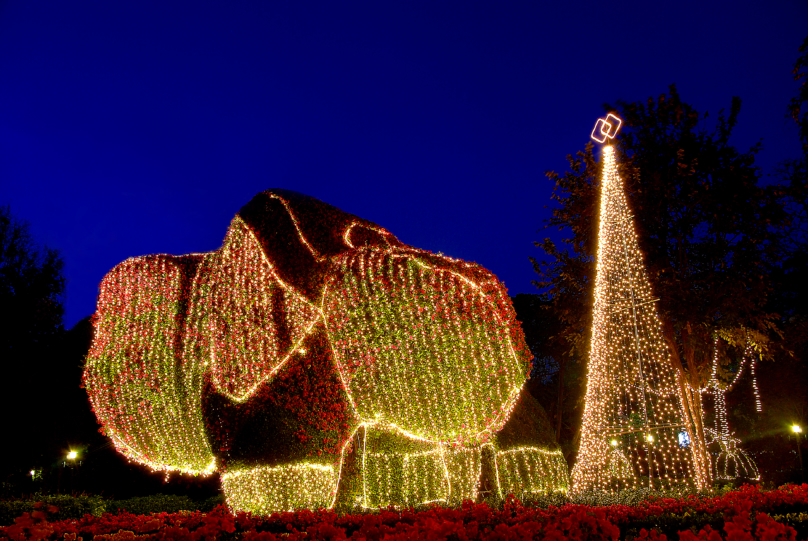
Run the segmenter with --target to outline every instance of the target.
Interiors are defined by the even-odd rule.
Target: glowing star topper
[[[608,139],[614,139],[622,124],[622,120],[610,112],[605,119],[602,118],[598,120],[590,137],[600,143],[604,143]]]

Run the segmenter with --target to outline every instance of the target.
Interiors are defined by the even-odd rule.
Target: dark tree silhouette
[[[558,336],[563,332],[564,328],[547,295],[529,294],[521,293],[511,298],[518,319],[522,326],[527,344],[534,356],[530,378],[527,384],[529,391],[544,408],[553,425],[556,440],[561,446],[567,460],[572,463],[577,447],[575,439],[576,431],[581,419],[583,403],[581,399],[584,391],[582,372],[586,366],[582,363],[577,363],[569,354],[569,346]]]
[[[808,101],[808,38],[807,36],[798,50],[800,55],[795,63],[792,73],[795,81],[800,82],[800,86],[797,93],[789,103],[787,110],[787,115],[792,118],[799,128],[799,136],[803,143],[803,147],[808,153],[808,107],[805,106]]]
[[[62,332],[63,302],[65,283],[63,272],[63,261],[56,250],[38,247],[31,236],[28,224],[14,217],[8,206],[0,208],[0,304],[3,308],[1,313],[0,350],[7,363],[13,359],[19,360],[30,355],[32,348],[49,343]]]
[[[2,467],[7,473],[22,468],[34,460],[37,443],[41,441],[43,430],[42,405],[44,397],[43,387],[47,384],[57,346],[63,332],[63,304],[65,285],[62,260],[56,250],[38,246],[32,238],[28,224],[14,216],[9,207],[0,207],[0,362],[3,370],[4,392],[0,393],[0,407],[3,413],[1,430],[4,435]]]
[[[786,118],[793,120],[798,129],[798,135],[802,143],[802,154],[799,158],[786,159],[775,168],[774,175],[778,180],[782,190],[781,196],[789,218],[786,239],[789,255],[797,254],[803,258],[795,263],[799,266],[805,264],[805,254],[808,249],[808,161],[808,39],[807,37],[799,49],[800,55],[796,61],[792,72],[796,82],[800,83],[795,96],[791,100],[786,109]]]
[[[782,350],[776,353],[776,363],[762,374],[760,383],[764,401],[763,416],[757,423],[749,423],[752,443],[751,450],[756,451],[761,469],[770,469],[770,477],[774,482],[803,481],[794,448],[797,443],[789,427],[795,423],[805,426],[808,421],[808,291],[805,278],[805,270],[808,266],[808,37],[798,49],[799,54],[793,69],[794,80],[799,83],[794,96],[786,108],[786,117],[796,124],[802,145],[802,153],[799,157],[785,160],[776,167],[774,175],[781,190],[781,199],[788,216],[788,224],[783,236],[784,256],[772,275],[776,287],[769,300],[769,310],[778,313],[784,337]],[[808,454],[805,438],[799,438],[804,455]]]

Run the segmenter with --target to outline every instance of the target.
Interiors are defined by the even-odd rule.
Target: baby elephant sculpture
[[[505,287],[481,266],[405,246],[385,229],[307,196],[284,190],[271,190],[255,196],[233,219],[221,248],[210,253],[179,256],[155,255],[129,259],[112,269],[101,282],[93,343],[85,364],[84,383],[98,419],[120,453],[154,469],[202,474],[219,472],[230,509],[265,513],[299,507],[333,507],[338,500],[369,506],[475,499],[486,469],[493,473],[490,489],[503,494],[567,489],[568,481],[564,459],[553,447],[518,446],[521,436],[505,437],[503,429],[520,397],[531,359]]]

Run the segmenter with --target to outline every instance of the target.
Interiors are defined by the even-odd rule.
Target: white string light
[[[617,173],[614,147],[604,145],[592,333],[580,450],[572,473],[573,491],[599,490],[612,491],[641,486],[669,486],[682,483],[693,477],[692,455],[678,444],[678,435],[685,427],[679,387],[669,361],[669,354],[663,338],[637,238],[621,180]],[[598,139],[615,137],[617,121],[611,121],[599,125]]]
[[[752,385],[754,398],[755,400],[756,412],[761,413],[762,411],[762,403],[756,375],[756,367],[757,361],[753,349],[750,343],[746,350],[746,354],[750,360],[750,370],[752,378]]]
[[[496,453],[497,475],[502,493],[518,495],[529,493],[545,493],[558,492],[567,493],[569,489],[569,478],[566,462],[560,450],[552,451],[535,447],[521,447]]]
[[[227,503],[231,510],[251,512],[258,514],[286,511],[293,511],[298,508],[316,509],[329,507],[336,493],[338,477],[333,467],[316,464],[301,463],[276,467],[261,467],[223,473],[221,479]]]
[[[102,281],[96,317],[94,341],[85,366],[84,382],[96,414],[119,451],[152,469],[202,474],[222,470],[222,485],[231,509],[265,513],[299,507],[334,506],[347,448],[360,429],[392,432],[424,447],[417,453],[363,452],[364,505],[393,501],[408,505],[430,501],[457,501],[476,497],[481,471],[481,448],[486,445],[494,446],[498,488],[522,492],[564,490],[570,485],[561,453],[531,447],[499,452],[491,441],[511,415],[527,378],[530,355],[505,287],[493,274],[478,265],[404,246],[385,230],[349,219],[337,233],[345,245],[341,253],[322,254],[307,239],[290,202],[270,191],[267,198],[281,201],[302,244],[321,269],[324,287],[315,302],[283,280],[248,223],[237,214],[219,251],[178,257],[165,255],[132,258],[114,268]],[[202,410],[203,385],[208,378],[216,391],[234,403],[245,403],[289,364],[306,357],[305,340],[320,330],[326,333],[347,409],[354,414],[335,439],[333,450],[280,466],[245,467],[216,464]],[[370,234],[382,240],[374,244],[367,241]],[[284,345],[279,337],[280,328],[285,328]]]
[[[719,359],[719,339],[717,335],[714,339],[714,347],[710,379],[705,387],[700,390],[701,394],[711,396],[713,404],[714,416],[713,427],[705,427],[706,444],[717,444],[719,448],[718,453],[714,453],[713,470],[716,479],[731,480],[742,478],[756,480],[760,480],[760,474],[754,462],[740,446],[741,441],[734,437],[734,433],[729,430],[728,418],[726,406],[726,395],[741,378],[745,364],[749,361],[754,387],[756,392],[756,380],[754,374],[754,360],[751,345],[747,346],[739,368],[732,381],[727,385],[722,385],[717,376],[717,370]],[[755,391],[756,405],[760,406],[759,397]]]

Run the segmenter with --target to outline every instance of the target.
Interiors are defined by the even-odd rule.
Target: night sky
[[[683,99],[714,119],[735,94],[744,100],[733,144],[744,150],[761,139],[764,147],[757,160],[765,175],[782,159],[799,157],[796,128],[784,118],[786,105],[797,89],[790,73],[808,27],[807,1],[558,2],[394,1],[283,2],[0,1],[0,204],[9,204],[13,213],[30,223],[36,240],[61,251],[67,266],[66,327],[94,311],[98,284],[107,271],[128,257],[154,253],[180,254],[218,249],[233,215],[256,193],[272,187],[303,192],[387,228],[405,243],[483,264],[502,279],[512,294],[535,291],[529,256],[535,256],[552,187],[543,172],[566,169],[565,155],[582,150],[605,102],[636,101],[663,93],[675,82]]]

